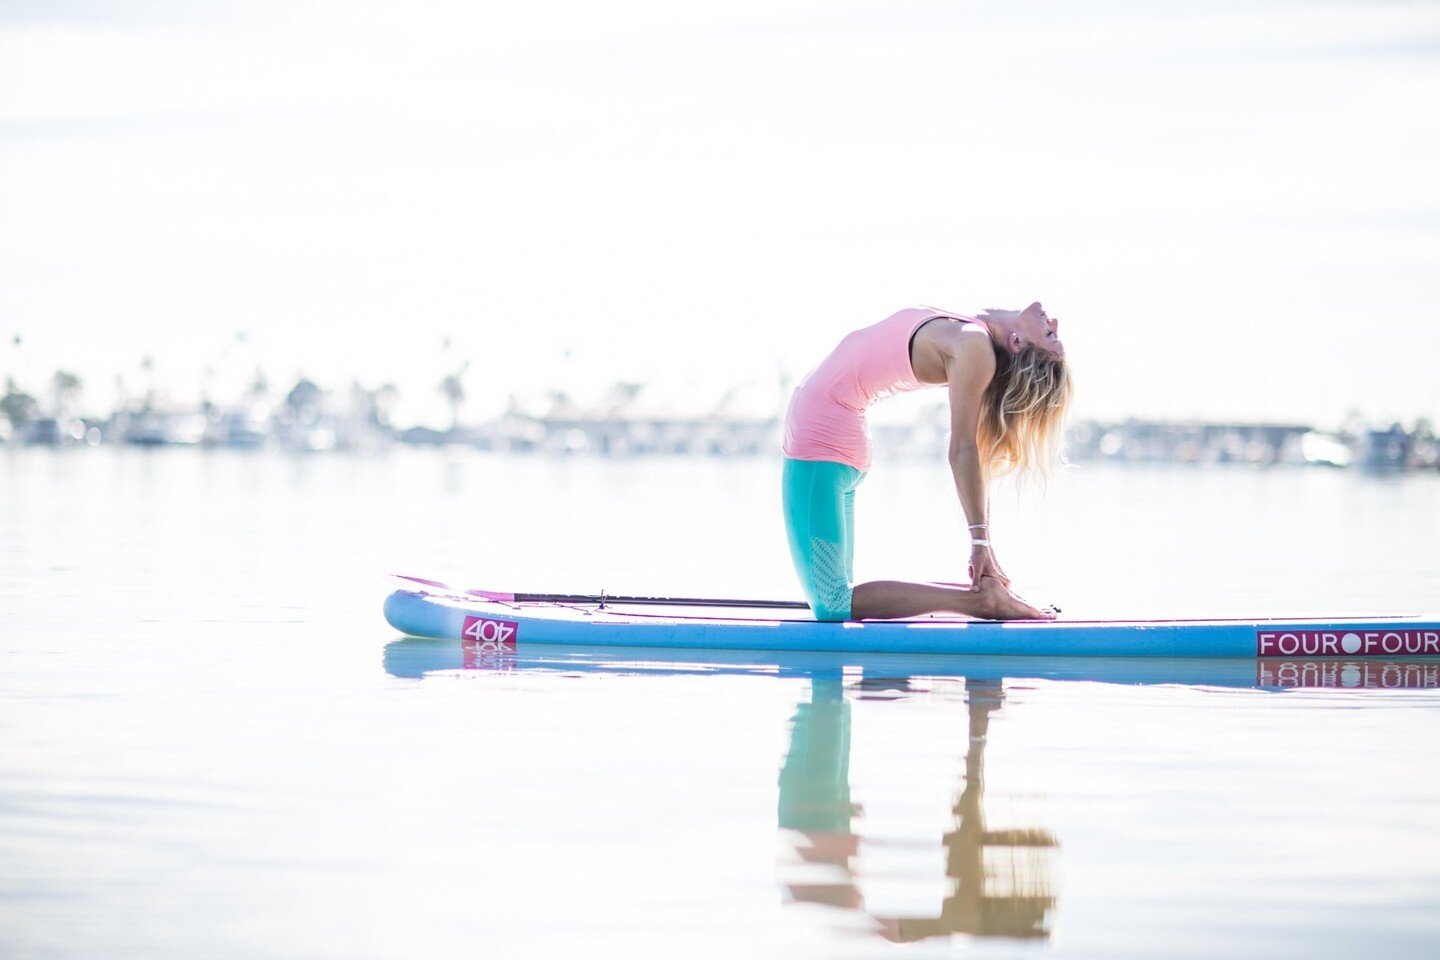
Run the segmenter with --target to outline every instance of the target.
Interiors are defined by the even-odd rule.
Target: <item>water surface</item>
[[[775,462],[706,460],[558,461],[411,450],[372,459],[104,449],[0,453],[0,942],[9,956],[548,957],[607,949],[649,955],[830,957],[951,956],[1429,955],[1439,928],[1440,701],[1434,664],[1076,660],[680,653],[563,648],[497,661],[443,643],[399,639],[378,615],[387,568],[506,588],[795,594],[780,532]],[[1343,472],[1088,468],[1062,478],[1043,500],[995,497],[999,554],[1021,590],[1078,616],[1422,611],[1439,609],[1440,484],[1432,477],[1377,478]],[[966,553],[943,466],[884,464],[860,491],[857,574],[958,579]]]

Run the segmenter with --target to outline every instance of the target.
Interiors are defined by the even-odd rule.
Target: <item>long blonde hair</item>
[[[1073,391],[1072,379],[1065,359],[1033,344],[1027,344],[1015,355],[996,345],[997,369],[982,398],[977,440],[986,474],[992,478],[1014,473],[1019,481],[1049,479],[1055,467],[1063,462],[1064,422]]]

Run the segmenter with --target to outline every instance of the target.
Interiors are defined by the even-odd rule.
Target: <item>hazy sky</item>
[[[108,404],[117,372],[139,387],[141,356],[179,393],[196,393],[207,366],[222,397],[261,364],[276,382],[303,372],[327,385],[395,380],[420,412],[448,367],[467,357],[475,415],[499,406],[508,392],[591,394],[618,378],[650,382],[651,400],[708,405],[732,387],[752,410],[779,405],[778,378],[803,374],[846,331],[918,302],[964,311],[1041,300],[1061,321],[1079,383],[1078,414],[1336,421],[1352,406],[1378,418],[1440,415],[1440,3],[1113,0],[847,3],[799,0],[544,2],[118,3],[8,0],[0,13],[0,370],[40,391],[57,365],[80,372],[92,407]]]

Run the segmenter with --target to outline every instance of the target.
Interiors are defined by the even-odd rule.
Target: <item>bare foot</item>
[[[1055,613],[1037,608],[1014,596],[994,577],[987,576],[981,578],[978,586],[979,604],[973,616],[985,619],[1000,620],[1032,619],[1041,620],[1055,620]]]

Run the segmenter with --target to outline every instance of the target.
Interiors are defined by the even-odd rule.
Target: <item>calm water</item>
[[[507,588],[677,590],[792,596],[772,462],[534,460],[412,450],[374,459],[269,457],[193,451],[0,451],[0,955],[23,957],[551,957],[616,949],[641,956],[1235,956],[1432,956],[1440,921],[1440,693],[1434,665],[1258,668],[1252,661],[1123,663],[885,657],[685,656],[558,649],[517,661],[467,661],[456,645],[400,640],[379,616],[386,569]],[[1089,468],[1060,479],[1044,499],[995,497],[1000,558],[1024,594],[1077,616],[1440,611],[1440,477],[1373,478],[1345,472]],[[967,551],[943,467],[882,464],[860,490],[858,575],[960,579]]]

